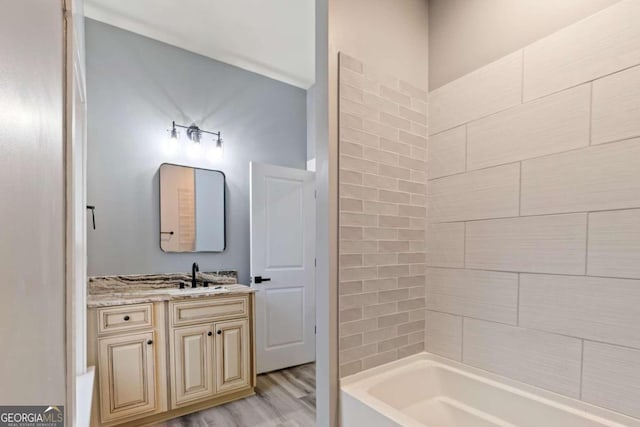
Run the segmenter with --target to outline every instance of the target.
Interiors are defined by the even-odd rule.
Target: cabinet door
[[[215,324],[216,334],[216,392],[221,393],[245,388],[249,386],[250,382],[250,354],[249,323],[247,319],[240,319],[231,321],[219,322]]]
[[[107,422],[153,411],[156,407],[156,377],[155,362],[156,354],[153,331],[136,334],[116,336],[99,339],[99,362],[101,411],[102,421]]]
[[[211,324],[207,324],[173,329],[173,352],[174,357],[173,366],[173,388],[175,399],[175,405],[179,405],[208,397],[212,397],[215,391],[213,364],[213,329]]]

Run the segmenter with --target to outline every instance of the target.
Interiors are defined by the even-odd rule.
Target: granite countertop
[[[191,275],[178,273],[150,275],[104,276],[89,278],[88,287],[87,304],[89,308],[152,302],[159,302],[172,300],[198,298],[216,296],[223,296],[254,293],[254,289],[248,286],[237,283],[237,274],[233,271],[223,271],[225,272],[203,273],[197,273],[198,287],[194,289],[191,288]],[[201,286],[206,282],[210,282],[209,287]],[[185,285],[183,290],[179,288],[181,283]]]

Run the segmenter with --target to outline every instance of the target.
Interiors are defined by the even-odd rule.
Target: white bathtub
[[[341,379],[341,419],[343,427],[390,427],[394,426],[423,427],[583,427],[621,426],[640,427],[640,420],[629,417],[477,369],[427,353],[422,353]]]

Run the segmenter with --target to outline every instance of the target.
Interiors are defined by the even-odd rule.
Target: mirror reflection
[[[160,167],[160,247],[165,252],[222,252],[225,248],[225,176],[221,171],[196,168],[164,163]]]

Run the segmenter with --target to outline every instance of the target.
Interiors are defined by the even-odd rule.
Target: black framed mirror
[[[159,172],[160,194],[160,247],[165,252],[221,252],[225,250],[226,244],[226,185],[224,173],[218,170],[211,170],[166,163],[162,163]]]

